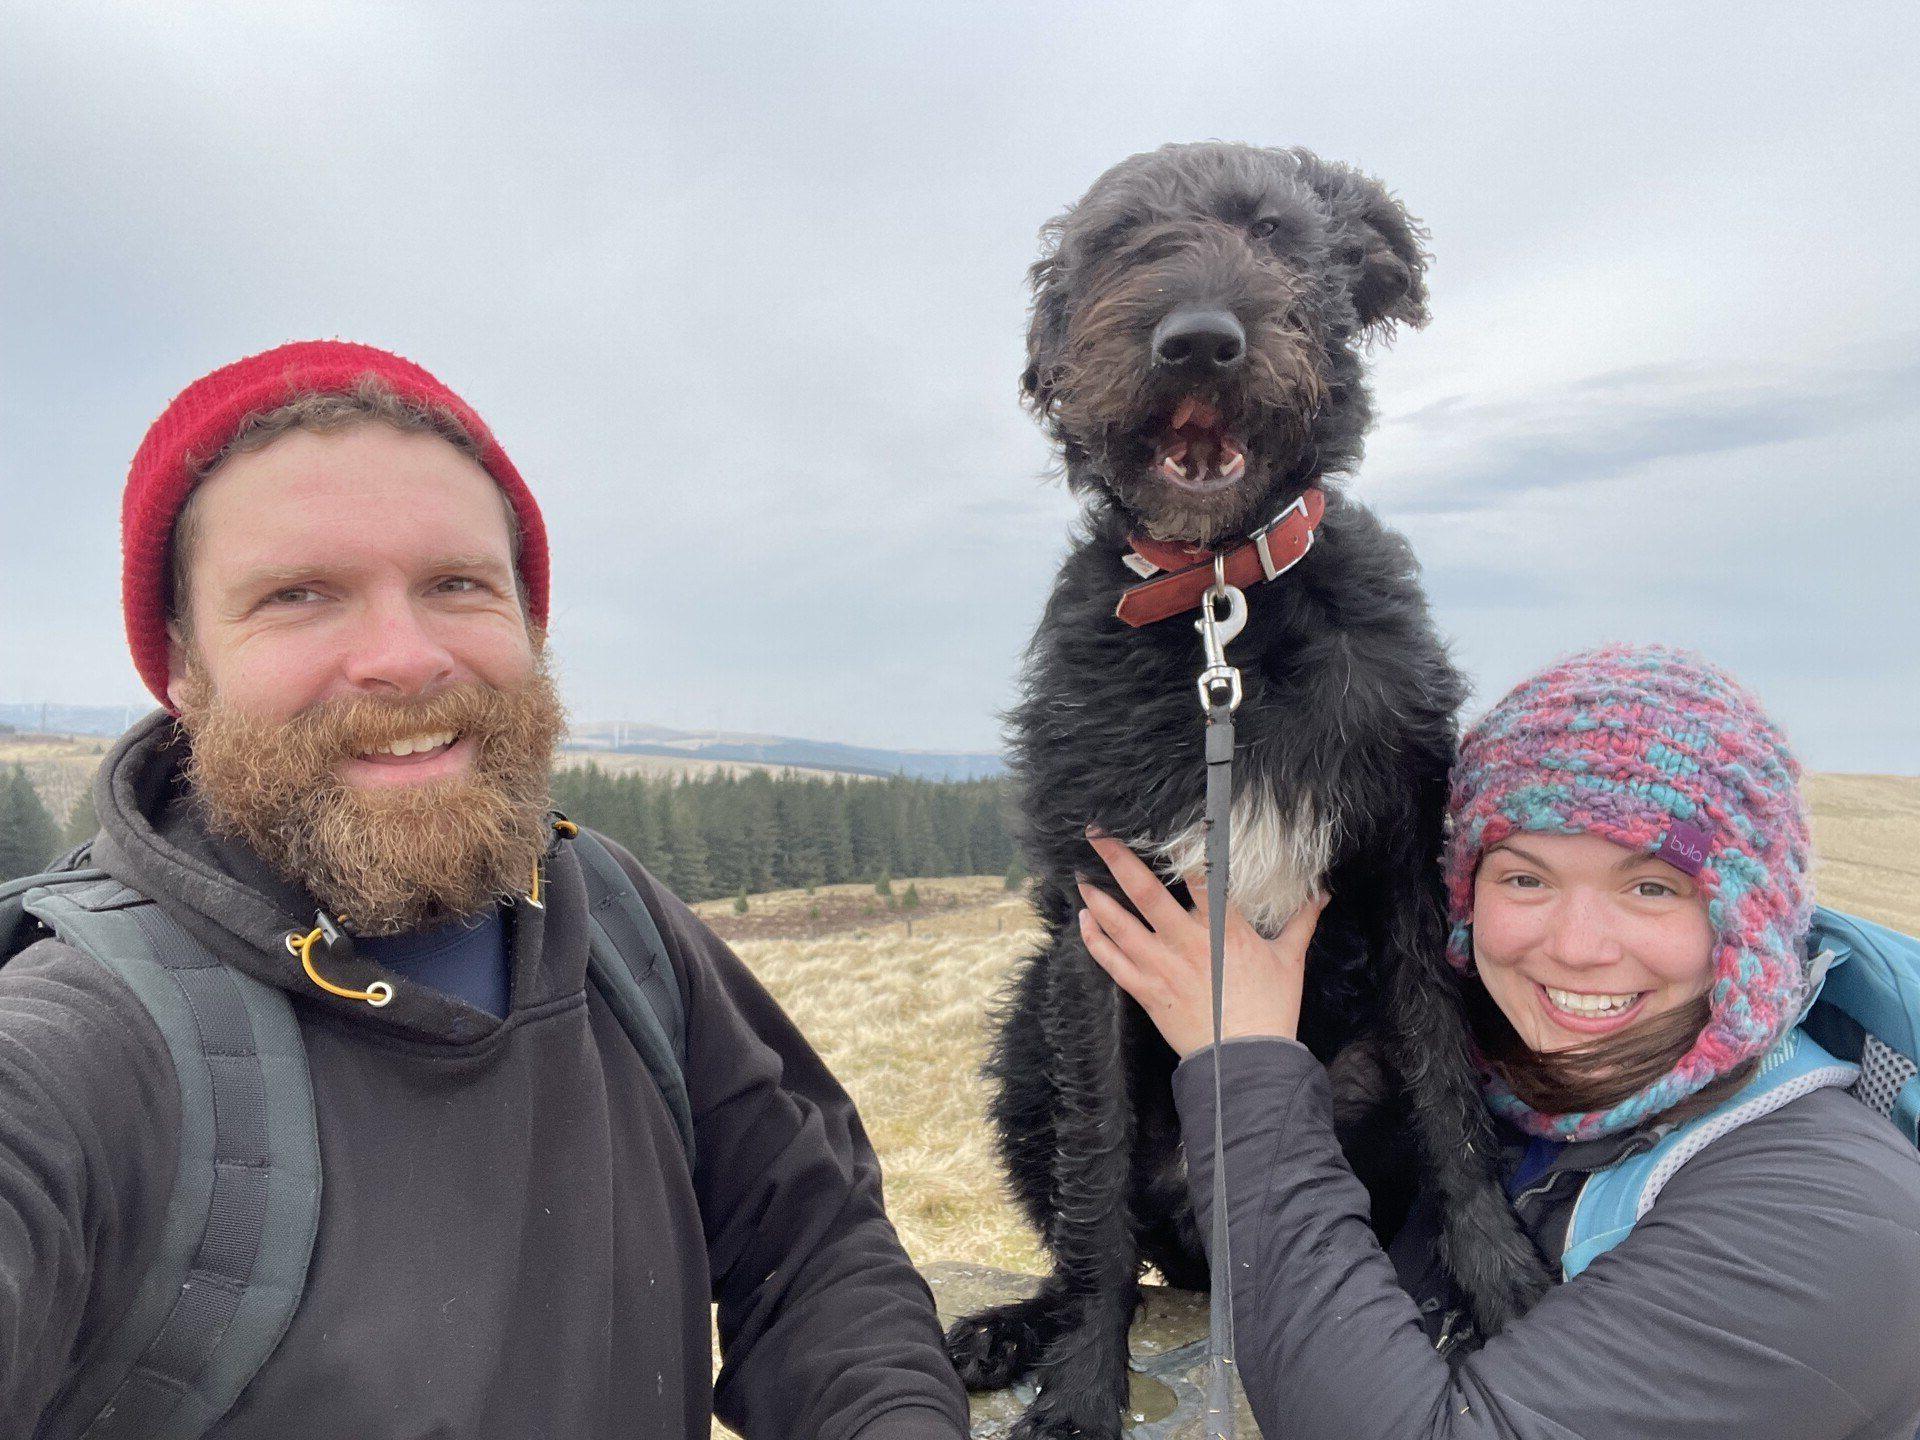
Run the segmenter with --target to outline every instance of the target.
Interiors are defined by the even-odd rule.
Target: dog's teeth
[[[1228,480],[1238,479],[1244,472],[1246,467],[1246,460],[1244,454],[1234,450],[1220,470],[1221,477]]]
[[[1185,466],[1169,456],[1161,462],[1161,471],[1168,479],[1180,482],[1188,480],[1188,472]]]

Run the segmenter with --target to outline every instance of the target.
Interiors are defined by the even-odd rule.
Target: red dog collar
[[[1116,616],[1129,626],[1140,627],[1198,608],[1205,593],[1214,583],[1216,551],[1205,547],[1130,535],[1125,564],[1144,576],[1169,571],[1124,590],[1116,607]],[[1243,590],[1261,581],[1275,579],[1298,563],[1312,547],[1315,532],[1325,512],[1325,496],[1318,488],[1309,488],[1265,525],[1223,556],[1227,584]]]

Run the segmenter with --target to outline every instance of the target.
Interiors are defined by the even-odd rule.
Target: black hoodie
[[[585,976],[588,943],[582,870],[564,841],[546,863],[544,905],[509,908],[512,1005],[504,1021],[361,960],[328,977],[356,987],[384,977],[397,993],[384,1009],[318,992],[283,943],[311,926],[314,901],[278,880],[246,848],[209,836],[183,798],[176,727],[157,713],[116,746],[95,786],[102,826],[93,861],[152,900],[230,965],[288,993],[309,1054],[323,1172],[321,1214],[305,1293],[285,1337],[213,1435],[225,1440],[464,1437],[706,1437],[712,1412],[748,1436],[903,1440],[965,1435],[965,1398],[943,1355],[931,1300],[882,1212],[879,1168],[850,1101],[790,1022],[726,946],[616,846],[671,950],[683,989],[697,1164],[690,1170],[669,1112],[639,1055]],[[0,1436],[22,1436],[130,1300],[156,1245],[177,1165],[181,1099],[164,1042],[142,1006],[101,964],[45,939],[0,969]],[[710,1385],[709,1303],[717,1304],[724,1366]]]

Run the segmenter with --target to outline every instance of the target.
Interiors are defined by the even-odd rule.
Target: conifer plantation
[[[60,847],[60,832],[22,766],[16,762],[10,773],[0,774],[0,881],[40,870],[51,863]]]
[[[689,902],[749,893],[902,876],[1006,874],[1016,862],[1006,781],[938,782],[897,777],[881,780],[772,774],[764,771],[679,778],[616,775],[590,764],[554,775],[554,807],[626,847],[667,887]]]
[[[626,846],[669,888],[688,901],[855,881],[874,883],[882,876],[1019,875],[1008,784],[1004,779],[957,782],[777,774],[765,771],[674,777],[616,774],[592,765],[555,772],[554,807]],[[91,837],[97,826],[90,790],[83,789],[64,828],[56,823],[20,765],[0,770],[0,879],[42,868],[61,850]]]

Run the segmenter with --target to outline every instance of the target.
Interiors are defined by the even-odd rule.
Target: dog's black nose
[[[1246,348],[1244,328],[1231,312],[1218,309],[1181,308],[1170,313],[1159,324],[1152,335],[1152,357],[1155,365],[1204,373],[1229,370],[1243,362]]]

